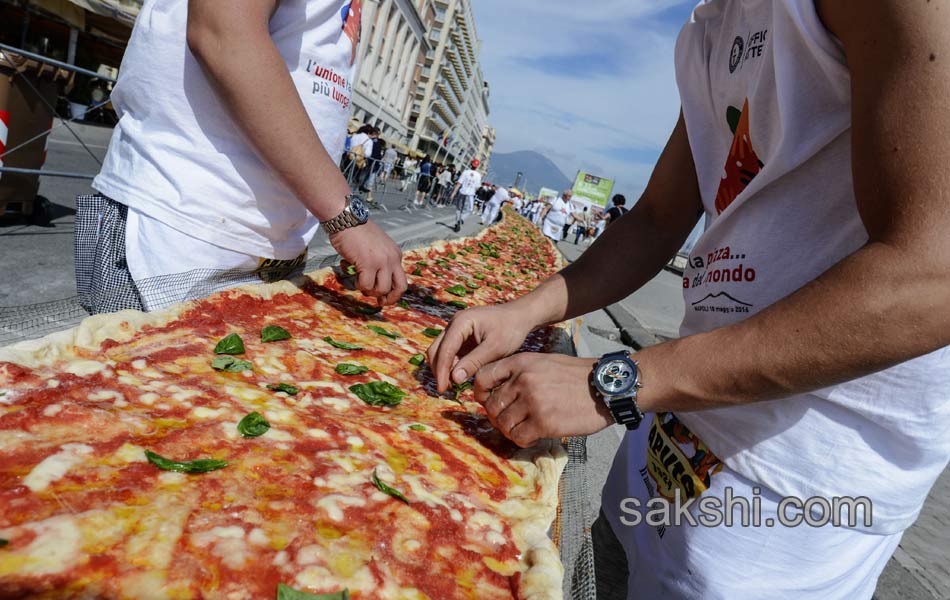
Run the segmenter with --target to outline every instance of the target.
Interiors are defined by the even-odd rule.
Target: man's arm
[[[607,230],[577,261],[524,297],[501,307],[477,308],[459,313],[428,353],[441,390],[450,384],[450,371],[455,382],[464,381],[484,365],[517,351],[528,333],[541,325],[559,322],[613,303],[631,294],[655,276],[683,244],[698,220],[702,207],[695,170],[682,114],[632,215]],[[632,239],[638,240],[638,252],[632,258],[628,242]],[[550,203],[541,218],[551,209]]]
[[[268,24],[279,0],[230,0],[226,2],[189,0],[187,41],[191,51],[214,86],[223,106],[261,157],[287,185],[301,202],[321,221],[333,218],[342,212],[351,188],[321,142],[312,124],[282,57],[270,38]],[[394,303],[406,288],[398,248],[373,222],[331,236],[331,242],[344,258],[355,265],[360,273],[358,279],[360,290]],[[278,118],[260,119],[260,110],[262,106]]]
[[[870,237],[868,244],[801,289],[744,322],[646,349],[637,354],[645,384],[639,399],[643,411],[688,411],[783,398],[860,377],[950,345],[950,218],[950,183],[946,164],[950,151],[950,117],[945,106],[950,93],[950,12],[939,2],[827,0],[819,4],[825,24],[842,41],[852,76],[852,156],[857,208]],[[586,400],[589,364],[582,361],[546,366],[528,354],[496,362],[479,372],[475,389],[498,428],[524,446],[539,438],[572,433],[588,433],[611,422],[597,404]],[[552,380],[558,388],[546,388],[543,382]],[[894,398],[894,402],[908,402],[912,398]]]

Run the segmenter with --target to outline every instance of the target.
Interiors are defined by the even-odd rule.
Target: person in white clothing
[[[481,225],[490,225],[494,223],[503,204],[511,198],[509,192],[506,188],[499,186],[491,198],[486,203],[481,215]]]
[[[138,16],[112,97],[119,119],[101,170],[92,185],[100,193],[80,199],[77,209],[77,284],[83,304],[91,313],[126,308],[155,309],[223,282],[202,283],[203,274],[222,269],[253,272],[262,279],[280,278],[302,269],[308,245],[322,222],[337,252],[358,271],[358,289],[385,304],[395,303],[407,287],[398,246],[371,220],[361,199],[354,197],[339,167],[350,113],[350,90],[360,33],[361,0],[232,0],[226,3],[179,0],[146,0]],[[194,270],[183,287],[145,285],[148,279]],[[232,276],[227,284],[245,283]]]
[[[567,188],[558,198],[553,198],[550,202],[542,211],[540,215],[540,220],[542,223],[542,233],[547,237],[555,242],[562,241],[564,234],[564,228],[571,214],[571,200],[573,196],[573,190]]]
[[[878,577],[950,459],[950,300],[950,212],[947,208],[946,163],[950,154],[950,117],[942,90],[950,90],[950,12],[942,2],[801,0],[704,0],[697,5],[677,40],[675,62],[683,111],[639,201],[572,264],[528,295],[506,304],[458,312],[427,353],[440,390],[474,377],[475,394],[498,431],[524,448],[542,439],[591,434],[617,423],[628,429],[603,489],[602,512],[593,527],[598,599],[770,598],[786,600],[871,599]],[[703,214],[706,228],[690,254],[682,282],[686,311],[677,340],[597,359],[519,352],[527,335],[538,326],[569,320],[615,303],[646,285],[681,247]]]
[[[477,159],[473,159],[470,164],[471,168],[462,172],[453,190],[451,198],[456,202],[457,212],[457,219],[454,230],[459,232],[465,220],[474,210],[474,206],[475,194],[482,184],[482,174],[477,170],[481,162]]]
[[[392,178],[393,169],[398,159],[398,154],[396,150],[392,145],[385,150],[383,167],[385,175],[385,180],[388,181]]]

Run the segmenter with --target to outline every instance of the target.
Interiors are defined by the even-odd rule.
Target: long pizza
[[[347,272],[325,270],[294,281],[234,289],[158,313],[125,312],[88,318],[76,329],[0,351],[0,598],[215,599],[560,599],[562,572],[557,550],[546,534],[556,514],[558,478],[565,461],[563,448],[552,442],[521,451],[494,430],[466,384],[440,396],[422,352],[454,313],[470,305],[496,303],[525,293],[560,267],[559,253],[526,221],[508,211],[503,222],[478,236],[413,251],[404,256],[411,288],[399,305],[382,309],[362,302]],[[525,349],[549,352],[564,340],[564,330],[552,328],[533,333]]]

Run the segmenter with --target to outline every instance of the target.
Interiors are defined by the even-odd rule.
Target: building
[[[420,77],[424,58],[432,49],[428,31],[436,16],[433,0],[364,0],[362,10],[362,32],[357,75],[353,93],[354,118],[357,122],[370,124],[379,128],[384,139],[399,144],[409,140],[409,118],[416,85]]]
[[[432,156],[437,162],[463,164],[474,158],[489,159],[494,141],[494,132],[487,136],[490,92],[479,65],[480,42],[477,37],[471,0],[434,0],[435,16],[428,38],[433,49],[426,53],[420,79],[417,85],[408,123],[412,149]]]
[[[476,156],[481,162],[487,165],[490,163],[492,153],[496,138],[496,130],[490,126],[486,125],[483,130],[482,136]]]

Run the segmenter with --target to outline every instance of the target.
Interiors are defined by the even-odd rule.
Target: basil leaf
[[[252,412],[241,419],[237,426],[238,431],[243,436],[248,438],[257,437],[267,432],[271,427],[268,421],[258,412]]]
[[[483,267],[489,271],[493,271],[496,269],[492,266],[487,265]]]
[[[401,301],[397,302],[397,306],[404,309],[409,309],[410,305],[404,300],[399,300]]]
[[[489,282],[488,286],[499,291],[504,291],[504,289],[500,284],[490,283]]]
[[[391,339],[397,339],[403,336],[397,333],[389,331],[381,327],[373,325],[368,325],[367,328],[376,333],[382,336],[387,337]]]
[[[510,270],[506,270],[503,274],[503,276],[511,278],[515,276],[514,275]]]
[[[448,267],[449,265],[448,261],[447,261],[443,259],[435,260],[435,264],[438,266],[444,267]]]
[[[423,274],[422,269],[418,267],[411,273],[414,276],[422,276]]]
[[[357,269],[355,265],[348,265],[345,270],[346,275],[351,276],[356,276],[358,273]]]
[[[146,449],[145,454],[148,461],[160,469],[168,471],[173,471],[190,474],[204,473],[220,469],[225,467],[229,464],[224,460],[202,459],[184,462],[172,461]]]
[[[447,254],[447,258],[451,260],[455,260],[457,258],[455,254],[450,252]]]
[[[346,363],[340,363],[335,368],[336,373],[346,376],[354,376],[363,374],[369,371],[369,368],[364,366]]]
[[[475,290],[480,289],[480,286],[478,286],[470,282],[467,282],[466,285],[470,290]]]
[[[426,431],[426,427],[424,425],[418,424],[413,424],[408,426],[408,428],[413,431]]]
[[[453,384],[454,395],[454,400],[460,404],[462,404],[461,397],[464,392],[473,388],[472,382],[467,381],[460,384]]]
[[[382,307],[376,307],[364,305],[360,305],[355,308],[355,311],[360,314],[367,315],[376,315],[382,311]]]
[[[437,306],[439,303],[434,297],[430,296],[426,296],[423,300],[424,303],[431,306]]]
[[[406,393],[397,387],[387,382],[377,381],[372,382],[357,384],[350,387],[349,390],[367,404],[371,406],[381,407],[384,406],[396,406],[400,404]]]
[[[478,273],[473,276],[475,280],[485,280],[487,276],[481,273]]]
[[[448,305],[457,308],[461,310],[464,310],[468,308],[468,306],[465,302],[457,301],[453,300],[446,303]]]
[[[306,592],[302,592],[294,589],[284,584],[278,584],[277,600],[351,600],[348,589],[333,593],[325,594],[314,594]]]
[[[253,365],[250,361],[237,359],[231,356],[221,356],[213,360],[211,365],[213,369],[231,373],[237,373],[249,370],[253,370]]]
[[[444,290],[453,295],[460,297],[465,297],[468,292],[466,288],[462,285],[455,285]]]
[[[378,489],[386,494],[398,499],[402,501],[408,505],[410,502],[402,493],[386,484],[380,480],[375,469],[374,469],[372,477],[372,482]]]
[[[336,341],[328,336],[323,338],[325,342],[336,348],[346,350],[363,350],[363,348],[357,345],[341,342]]]
[[[214,354],[225,355],[237,355],[244,354],[246,350],[243,341],[239,335],[235,333],[231,333],[218,342],[214,349]]]
[[[9,541],[5,539],[0,539],[0,548],[7,546],[9,543]]]
[[[442,329],[432,328],[427,328],[423,330],[423,334],[431,338],[436,338],[442,333]]]
[[[261,340],[266,343],[286,340],[292,337],[288,331],[279,326],[271,325],[263,328],[261,332]]]
[[[291,396],[295,396],[299,393],[299,389],[295,386],[289,384],[283,383],[276,384],[267,385],[267,389],[277,392],[282,392],[286,393]]]
[[[428,266],[428,263],[424,261],[417,261],[415,264],[420,267],[424,267]]]
[[[414,366],[421,366],[425,361],[425,354],[416,354],[411,357],[408,362]]]

